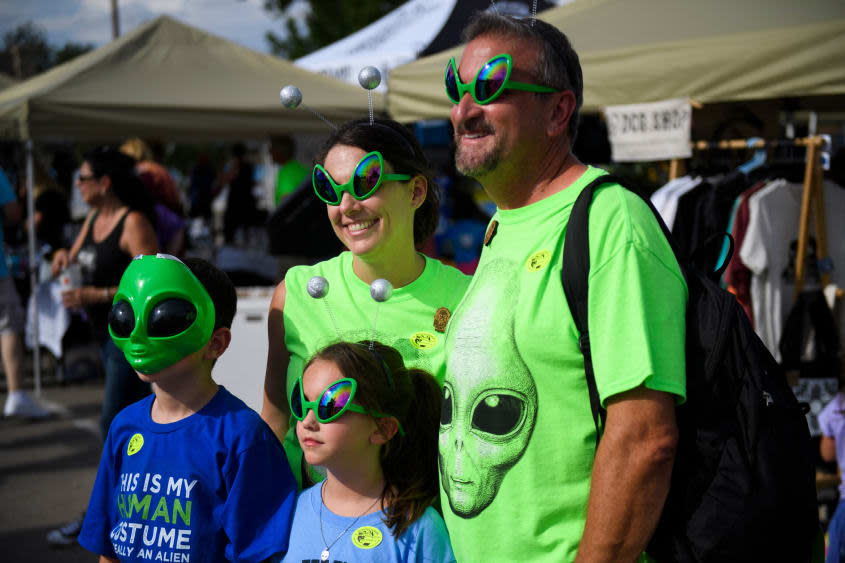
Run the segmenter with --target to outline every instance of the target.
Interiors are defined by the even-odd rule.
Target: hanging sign
[[[605,108],[613,161],[622,162],[665,160],[677,158],[687,158],[691,156],[691,107],[688,99],[684,98],[651,103],[611,106]]]

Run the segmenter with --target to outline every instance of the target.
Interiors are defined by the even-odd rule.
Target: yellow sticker
[[[127,455],[131,456],[138,452],[143,447],[144,443],[144,439],[141,433],[135,433],[131,438],[128,445],[127,450]]]
[[[352,535],[352,541],[355,546],[361,549],[371,549],[377,547],[382,542],[383,536],[381,531],[377,528],[370,526],[364,526],[355,530]]]
[[[423,350],[434,348],[437,344],[438,340],[434,334],[427,332],[418,332],[413,334],[410,339],[412,344],[418,349]]]
[[[551,253],[547,250],[543,250],[535,253],[527,260],[526,265],[527,271],[534,272],[541,270],[548,265],[551,259]]]

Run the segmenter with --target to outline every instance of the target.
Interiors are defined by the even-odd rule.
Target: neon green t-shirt
[[[595,445],[595,432],[577,331],[568,308],[561,282],[563,240],[571,209],[582,188],[605,171],[590,167],[575,184],[541,201],[519,209],[497,211],[492,220],[499,222],[496,234],[484,248],[477,271],[450,324],[446,339],[447,368],[439,440],[442,508],[458,562],[487,561],[573,561],[584,529]],[[680,402],[685,396],[684,336],[687,289],[676,261],[647,205],[635,195],[617,186],[599,189],[591,205],[590,224],[589,330],[597,387],[602,400],[640,385],[674,394]]]
[[[308,174],[309,170],[302,164],[295,160],[290,160],[280,167],[278,172],[275,193],[275,204],[278,205],[283,197],[293,192],[301,183]]]
[[[334,258],[311,266],[298,266],[290,269],[285,277],[286,297],[284,310],[285,344],[290,356],[287,372],[286,389],[289,397],[296,379],[302,374],[305,364],[312,355],[327,345],[340,340],[356,342],[370,340],[373,335],[377,341],[396,348],[402,356],[406,366],[420,368],[432,373],[441,385],[445,374],[444,338],[445,322],[461,299],[471,278],[456,269],[426,256],[426,265],[421,275],[407,286],[393,289],[391,298],[380,305],[371,298],[368,285],[354,274],[352,267],[353,253],[346,251]],[[301,488],[302,452],[294,432],[296,419],[291,418],[291,428],[285,438],[284,448]],[[318,300],[307,294],[307,281],[317,274],[329,280],[328,296]],[[440,308],[448,310],[447,316],[442,311],[436,324],[435,315]],[[337,323],[336,332],[331,315]]]

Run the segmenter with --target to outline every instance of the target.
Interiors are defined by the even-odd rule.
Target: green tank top
[[[374,339],[398,350],[407,366],[423,369],[433,374],[441,386],[445,376],[444,334],[449,318],[463,296],[471,278],[454,268],[428,257],[422,274],[408,285],[394,289],[390,299],[380,305],[371,298],[368,285],[354,274],[352,267],[353,254],[347,251],[334,258],[311,266],[297,266],[288,271],[285,278],[286,296],[284,311],[285,345],[290,355],[286,378],[286,392],[288,397],[295,381],[302,373],[305,364],[312,355],[322,348],[339,340],[356,342]],[[293,471],[301,487],[303,462],[301,450],[295,435],[295,419],[291,418],[291,426],[283,444]],[[329,281],[328,295],[321,299],[314,299],[307,292],[307,281],[314,276],[322,276]],[[338,323],[336,330],[331,317]]]

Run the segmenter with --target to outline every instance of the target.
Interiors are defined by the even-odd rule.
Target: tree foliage
[[[265,35],[273,53],[286,59],[296,59],[337,41],[359,30],[380,18],[408,0],[265,0],[264,7],[270,14],[283,19],[287,35],[283,37],[270,32]],[[288,8],[295,3],[307,3],[310,7],[310,11],[302,23],[289,15]]]
[[[26,22],[3,34],[2,41],[2,50],[0,50],[0,71],[16,78],[25,79],[35,75],[93,49],[94,45],[69,42],[60,47],[51,45],[47,39],[46,30],[32,22]]]

